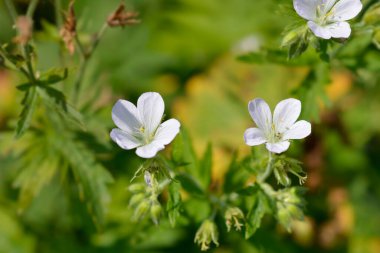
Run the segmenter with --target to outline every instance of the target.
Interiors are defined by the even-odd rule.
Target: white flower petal
[[[170,143],[175,137],[179,132],[180,127],[180,123],[178,120],[174,119],[169,119],[161,124],[157,130],[155,137],[155,141],[161,143],[162,145],[166,145]]]
[[[363,6],[360,0],[341,0],[334,6],[333,13],[333,14],[329,20],[334,21],[344,21],[352,19],[358,15],[362,9]]]
[[[164,149],[164,145],[161,144],[161,143],[154,141],[148,144],[137,148],[136,150],[136,154],[141,157],[144,158],[153,158],[155,155],[156,157],[157,152],[163,149]]]
[[[116,126],[121,129],[125,131],[130,133],[134,132],[140,128],[141,127],[141,123],[139,119],[137,108],[131,102],[124,100],[119,99],[113,107],[112,110],[112,118]]]
[[[295,139],[302,139],[306,137],[311,134],[311,125],[309,122],[302,120],[297,122],[289,129],[289,130],[284,133],[283,138],[284,140]]]
[[[137,109],[139,112],[140,119],[144,126],[148,134],[154,133],[161,122],[165,107],[164,102],[160,94],[155,92],[148,92],[141,95],[138,100],[137,105]]]
[[[277,153],[281,153],[285,151],[289,148],[290,144],[290,142],[288,141],[281,141],[283,142],[271,143],[266,143],[266,147],[270,152]]]
[[[138,139],[126,132],[122,130],[116,128],[111,131],[110,136],[113,141],[117,143],[117,145],[126,150],[132,149],[142,145],[142,144]]]
[[[274,123],[276,132],[281,133],[285,132],[288,129],[295,123],[299,116],[301,112],[301,102],[298,100],[293,98],[289,98],[278,103],[274,111],[273,122]]]
[[[351,33],[351,29],[349,24],[346,22],[336,22],[338,23],[334,23],[327,26],[325,28],[329,30],[332,37],[335,38],[347,38],[349,37]]]
[[[330,39],[332,36],[330,30],[323,27],[312,21],[308,21],[307,25],[314,34],[316,36],[325,39]]]
[[[252,118],[258,127],[262,130],[263,130],[265,134],[270,132],[271,131],[272,119],[272,115],[268,104],[262,99],[260,97],[249,102],[248,107],[249,112]]]
[[[244,134],[245,143],[250,146],[253,146],[262,144],[266,142],[267,141],[264,133],[261,129],[257,128],[250,128],[246,130]]]
[[[315,20],[316,18],[316,10],[318,5],[322,1],[318,0],[293,0],[293,5],[298,15],[307,20]]]

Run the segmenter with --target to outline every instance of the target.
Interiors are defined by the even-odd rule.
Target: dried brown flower
[[[18,35],[13,39],[14,42],[23,45],[27,44],[30,39],[31,39],[32,35],[33,26],[33,22],[29,17],[25,16],[19,16],[16,21],[15,26],[18,31]]]
[[[74,6],[74,1],[70,1],[69,8],[65,18],[64,26],[62,27],[60,31],[60,35],[62,38],[70,54],[73,54],[75,50],[75,45],[74,41],[76,34],[76,19],[73,4]]]
[[[115,27],[120,26],[124,27],[126,25],[131,25],[138,24],[140,21],[136,18],[138,17],[138,13],[134,12],[129,12],[125,11],[125,6],[122,2],[115,11],[108,17],[107,22],[110,27]]]

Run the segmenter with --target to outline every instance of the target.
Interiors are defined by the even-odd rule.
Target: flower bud
[[[275,168],[274,170],[274,174],[279,184],[280,184],[284,186],[289,186],[291,183],[291,181],[287,174],[285,170],[280,168]]]
[[[158,225],[161,214],[162,208],[159,202],[158,201],[154,201],[156,202],[153,202],[150,210],[150,213],[152,221],[157,225]]]
[[[133,195],[130,200],[129,202],[129,206],[131,206],[131,207],[136,205],[140,203],[145,197],[145,194],[143,193],[140,193]]]
[[[380,23],[380,3],[379,3],[372,5],[365,13],[363,19],[365,23],[371,25],[375,25],[379,23]]]
[[[147,186],[152,187],[152,176],[150,172],[149,171],[145,171],[144,175],[144,179]]]
[[[141,183],[134,183],[136,184],[131,184],[128,188],[128,189],[131,193],[135,193],[144,192],[145,190],[145,185]]]
[[[378,31],[375,31],[373,38],[373,41],[377,48],[380,49],[380,29],[376,30]]]
[[[144,217],[149,210],[150,206],[150,201],[146,199],[145,199],[138,205],[134,213],[134,218],[135,220],[139,220]]]
[[[242,211],[239,208],[235,207],[229,207],[225,213],[225,216],[226,224],[228,232],[230,231],[232,226],[234,226],[236,231],[240,231],[243,224],[240,223],[239,220],[243,220],[244,219],[244,215]]]
[[[194,242],[200,246],[202,251],[205,251],[209,249],[211,242],[212,242],[217,246],[219,246],[218,240],[219,232],[218,234],[218,229],[214,222],[210,220],[205,220],[200,227],[196,233],[195,237]]]

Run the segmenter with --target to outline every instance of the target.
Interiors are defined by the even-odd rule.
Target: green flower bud
[[[128,189],[131,193],[135,193],[144,192],[145,190],[145,185],[141,183],[137,183],[130,185],[128,188]]]
[[[143,218],[149,210],[150,206],[150,201],[146,199],[145,199],[138,205],[134,213],[134,220],[139,220]]]
[[[200,246],[202,251],[205,251],[209,249],[211,242],[212,242],[217,246],[219,246],[218,239],[219,234],[218,229],[214,222],[210,220],[205,220],[200,227],[196,233],[195,237],[194,242]]]
[[[380,29],[379,29],[375,31],[374,34],[373,38],[373,42],[379,50],[380,48]]]
[[[277,218],[280,223],[285,227],[288,232],[292,231],[291,230],[291,223],[292,219],[290,215],[290,214],[287,209],[282,207],[278,207],[277,214]]]
[[[285,170],[281,168],[275,168],[274,170],[274,174],[279,184],[283,185],[284,186],[289,186],[291,183],[291,181],[287,174]]]
[[[238,220],[242,220],[244,219],[244,215],[242,211],[239,208],[235,207],[229,207],[225,213],[225,216],[226,224],[228,232],[230,231],[232,226],[234,226],[236,231],[240,231],[243,224]]]
[[[373,25],[380,23],[380,3],[375,3],[377,4],[372,5],[366,12],[363,18],[363,19],[366,24]]]
[[[145,198],[145,194],[143,193],[140,193],[133,195],[130,200],[129,202],[129,206],[132,207],[138,204]]]
[[[161,214],[162,208],[159,202],[158,201],[154,201],[152,205],[150,211],[151,218],[153,222],[157,225],[158,225]]]

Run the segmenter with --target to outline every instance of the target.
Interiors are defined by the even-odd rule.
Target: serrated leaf
[[[172,181],[168,188],[168,193],[169,193],[167,205],[166,210],[167,210],[170,224],[174,227],[176,225],[176,221],[179,216],[180,216],[180,211],[182,203],[181,198],[180,191],[181,187],[180,183],[173,181]]]
[[[22,101],[23,108],[18,121],[16,129],[16,136],[17,138],[21,137],[24,133],[29,127],[32,119],[33,114],[35,110],[37,102],[37,94],[36,87],[32,87],[26,91],[24,97]]]
[[[253,203],[247,215],[246,219],[246,223],[245,238],[247,239],[251,237],[257,230],[261,225],[261,223],[262,219],[267,212],[268,210],[268,205],[265,194],[261,191],[257,191],[257,192],[254,197]]]
[[[17,171],[17,176],[13,183],[13,186],[20,189],[18,200],[18,211],[23,212],[39,194],[44,187],[51,182],[58,169],[62,167],[62,160],[58,153],[48,145],[51,142],[50,135],[45,132],[31,131],[21,140],[20,139],[18,148],[22,147],[16,160],[15,167]]]
[[[87,208],[93,219],[95,225],[99,228],[103,225],[104,221],[105,203],[109,201],[109,197],[107,187],[108,184],[114,181],[111,175],[101,164],[97,162],[92,152],[86,148],[83,144],[74,141],[69,138],[62,138],[58,138],[55,144],[57,149],[59,149],[64,158],[68,161],[79,187],[79,196],[81,200],[87,204]]]
[[[68,77],[68,69],[66,68],[53,68],[49,70],[42,75],[39,81],[40,85],[50,85],[55,84],[64,80]]]
[[[63,119],[69,122],[74,124],[82,129],[84,129],[83,117],[82,116],[76,109],[69,104],[67,103],[65,95],[60,91],[56,89],[49,86],[40,86],[40,93],[46,105],[47,105],[52,108],[60,114]]]

